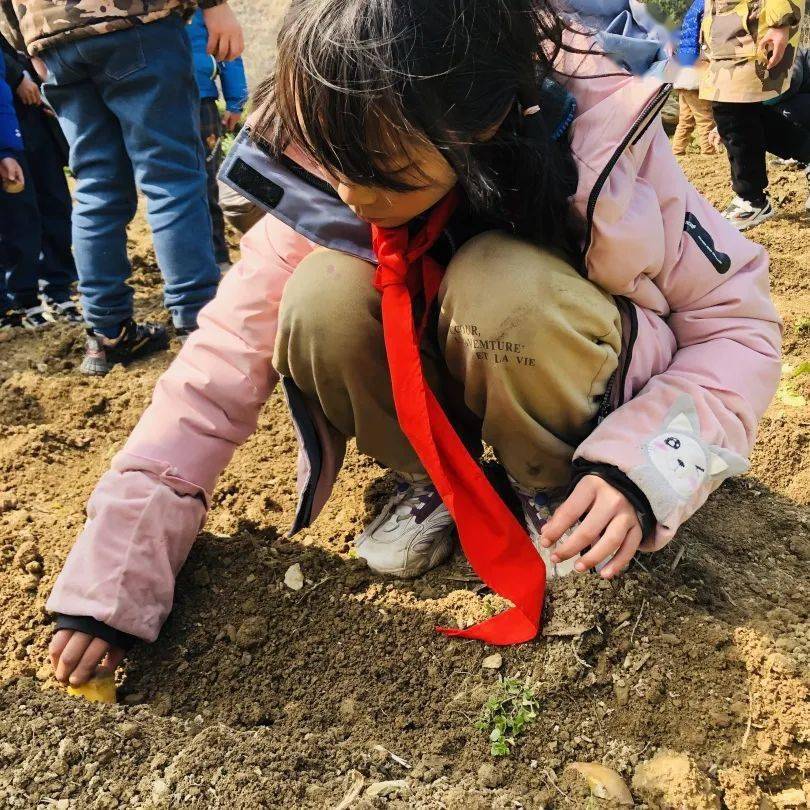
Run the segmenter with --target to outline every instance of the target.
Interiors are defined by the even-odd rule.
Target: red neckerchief
[[[401,427],[455,521],[463,550],[476,573],[490,589],[514,603],[514,607],[467,629],[439,627],[439,631],[448,635],[474,638],[499,646],[529,641],[538,634],[546,583],[545,566],[526,532],[489,483],[481,469],[464,446],[424,378],[420,354],[420,342],[430,308],[437,295],[444,269],[427,252],[441,235],[459,200],[455,189],[433,208],[425,225],[411,239],[407,226],[389,229],[372,225],[372,240],[378,263],[374,286],[382,293],[382,324],[397,416]],[[421,291],[424,296],[425,316],[418,327],[414,322],[413,297]]]

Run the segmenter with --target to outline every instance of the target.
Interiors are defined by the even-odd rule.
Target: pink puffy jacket
[[[557,77],[577,99],[578,113],[570,131],[580,182],[573,203],[587,221],[585,260],[589,279],[624,302],[626,316],[620,367],[600,422],[577,450],[575,456],[618,467],[645,493],[658,524],[645,543],[645,550],[660,549],[726,476],[745,470],[759,420],[774,393],[780,374],[780,322],[769,297],[768,258],[762,247],[743,238],[687,181],[673,156],[658,114],[669,89],[657,81],[616,73],[615,65],[602,56],[565,54]],[[51,612],[95,618],[118,631],[154,641],[172,605],[175,578],[205,520],[212,490],[236,448],[256,429],[258,412],[279,379],[271,366],[279,304],[286,281],[313,244],[279,221],[267,215],[242,239],[242,260],[228,272],[215,299],[200,313],[198,329],[157,384],[151,404],[91,496],[86,526],[70,553],[46,606]],[[326,501],[342,460],[343,443],[319,413],[309,413],[304,427],[297,423],[302,447],[299,459],[300,512],[296,528],[313,519]]]

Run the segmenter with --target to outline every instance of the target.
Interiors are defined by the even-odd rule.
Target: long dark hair
[[[349,182],[397,190],[412,189],[390,163],[391,152],[408,153],[405,144],[416,139],[433,143],[453,167],[473,211],[489,222],[544,245],[556,246],[576,255],[580,228],[568,199],[576,187],[576,171],[566,136],[555,142],[543,113],[524,118],[520,109],[537,103],[539,82],[551,73],[566,26],[547,0],[293,0],[279,32],[276,72],[258,88],[255,103],[260,112],[253,131],[277,151],[293,142],[320,166]]]

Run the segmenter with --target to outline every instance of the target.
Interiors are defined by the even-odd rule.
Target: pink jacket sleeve
[[[214,300],[199,313],[199,326],[157,384],[151,402],[123,449],[114,457],[111,469],[101,479],[89,500],[87,524],[71,551],[46,605],[51,612],[90,617],[149,642],[155,639],[173,604],[174,581],[204,521],[215,482],[237,448],[255,430],[259,412],[278,379],[271,365],[279,303],[288,275],[314,246],[294,231],[271,217],[265,217],[241,240],[242,259],[226,275]]]
[[[671,539],[680,524],[695,512],[725,477],[745,471],[759,421],[776,389],[780,374],[781,323],[769,295],[768,256],[762,247],[744,238],[687,182],[675,160],[660,124],[618,161],[596,207],[588,266],[590,278],[609,292],[626,296],[639,305],[637,347],[624,393],[627,402],[603,420],[577,450],[576,457],[617,466],[645,492],[658,522],[655,534],[645,542],[645,549],[659,548]]]

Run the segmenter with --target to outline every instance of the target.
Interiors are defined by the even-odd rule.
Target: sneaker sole
[[[774,217],[776,212],[774,211],[765,216],[756,219],[752,221],[738,224],[732,222],[739,231],[743,232],[755,227],[769,220]]]

